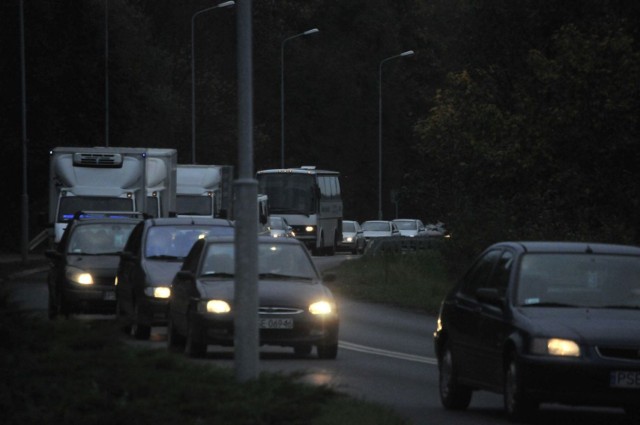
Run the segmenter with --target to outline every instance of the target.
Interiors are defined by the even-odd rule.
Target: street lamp
[[[286,42],[295,38],[306,36],[319,32],[318,28],[314,28],[284,39],[281,44],[281,99],[281,168],[284,168],[284,149],[285,145],[284,114],[284,48]]]
[[[216,9],[230,7],[235,5],[235,1],[226,1],[215,6],[203,9],[193,14],[191,20],[191,64],[192,96],[192,163],[196,164],[196,130],[195,97],[195,74],[194,31],[195,18],[201,14]]]
[[[402,57],[415,55],[413,50],[409,50],[384,59],[380,62],[378,71],[379,77],[378,76],[379,96],[379,118],[378,116],[379,124],[378,132],[379,144],[378,149],[379,153],[378,176],[379,183],[378,192],[378,219],[382,221],[382,68],[383,64],[390,60]]]

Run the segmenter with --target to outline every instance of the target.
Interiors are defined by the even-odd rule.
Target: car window
[[[104,254],[121,252],[129,236],[136,223],[89,223],[76,226],[73,233],[69,237],[67,248],[67,253],[82,254]]]
[[[209,236],[228,236],[233,235],[234,229],[230,226],[194,226],[188,225],[182,226],[179,225],[175,226],[153,226],[148,229],[145,247],[145,257],[150,258],[185,258],[197,240],[205,238]]]
[[[351,222],[343,222],[342,227],[342,231],[345,232],[354,232],[356,231],[355,226],[355,224]]]
[[[463,279],[460,289],[461,294],[471,297],[475,297],[475,293],[478,288],[487,287],[490,276],[496,263],[501,256],[502,250],[495,249],[485,253],[472,267]]]
[[[518,305],[547,305],[551,304],[584,307],[601,307],[610,306],[640,308],[640,257],[596,254],[528,254],[522,257],[518,280],[517,301]]]

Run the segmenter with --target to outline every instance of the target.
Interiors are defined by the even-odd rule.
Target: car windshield
[[[564,306],[602,308],[640,308],[640,257],[619,255],[589,254],[532,254],[524,255],[520,266],[518,284],[516,295],[518,305],[527,306]]]
[[[365,231],[389,231],[389,224],[385,222],[367,222],[363,223],[362,228]]]
[[[356,232],[355,228],[355,224],[352,222],[343,222],[342,225],[342,231],[345,232]]]
[[[178,225],[174,226],[154,226],[150,227],[146,238],[145,253],[145,257],[159,259],[183,259],[188,253],[193,245],[198,239],[205,238],[209,236],[224,236],[233,235],[235,229],[231,226],[209,225],[198,226],[188,225]]]
[[[416,222],[412,221],[394,221],[394,222],[397,226],[399,230],[416,230],[417,226]]]
[[[136,223],[86,223],[75,227],[72,234],[69,235],[69,242],[67,246],[67,253],[76,254],[88,254],[92,255],[111,254],[115,254],[121,252],[135,224]]]
[[[265,279],[288,279],[292,278],[306,280],[317,279],[317,274],[309,257],[304,251],[304,246],[296,244],[258,243],[258,271],[260,278]],[[235,265],[234,261],[235,253],[233,243],[216,243],[208,245],[204,262],[201,268],[200,275],[206,277],[229,277],[234,275]]]
[[[282,218],[278,217],[270,217],[270,227],[273,229],[279,229],[281,230],[285,228],[285,226]]]

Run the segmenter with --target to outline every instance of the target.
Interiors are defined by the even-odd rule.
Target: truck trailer
[[[49,201],[49,222],[51,226],[51,238],[55,244],[59,241],[68,221],[79,211],[124,212],[144,212],[156,216],[168,216],[175,208],[176,167],[177,153],[174,149],[165,149],[122,147],[57,147],[50,152]]]
[[[232,214],[231,208],[232,198],[233,166],[223,165],[178,164],[177,169],[176,211],[178,216],[191,216],[214,217],[231,218]]]

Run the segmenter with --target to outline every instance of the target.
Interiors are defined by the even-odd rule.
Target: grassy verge
[[[7,294],[0,291],[0,411],[5,425],[23,425],[48,423],[93,425],[134,424],[162,425],[167,424],[310,424],[314,425],[363,423],[386,425],[396,425],[406,423],[389,409],[348,397],[323,386],[314,386],[297,382],[295,375],[263,374],[254,382],[236,383],[231,370],[210,365],[195,365],[182,356],[164,351],[132,348],[122,342],[115,322],[106,320],[87,321],[63,320],[52,322],[35,317],[9,304]]]
[[[444,268],[440,252],[436,250],[424,250],[410,253],[389,253],[372,256],[363,256],[358,259],[344,262],[332,271],[337,275],[336,281],[330,284],[331,290],[337,295],[342,295],[352,299],[364,300],[420,310],[433,314],[437,313],[441,301],[451,285]]]

